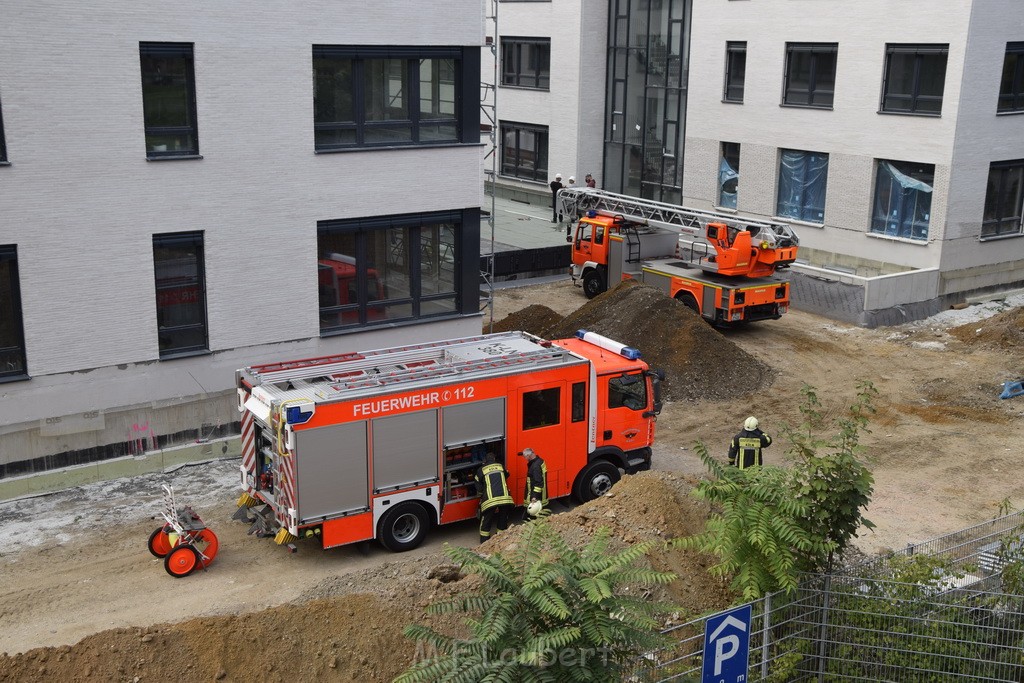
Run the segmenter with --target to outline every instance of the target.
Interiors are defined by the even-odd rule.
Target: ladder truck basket
[[[160,514],[165,523],[150,534],[147,546],[153,556],[164,560],[164,566],[167,573],[176,578],[182,578],[192,573],[198,568],[206,569],[213,561],[219,549],[219,542],[213,531],[207,527],[191,506],[177,506],[172,486],[163,485],[163,508]]]

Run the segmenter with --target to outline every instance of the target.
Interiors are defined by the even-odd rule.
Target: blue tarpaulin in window
[[[791,150],[783,150],[780,161],[777,215],[815,223],[824,223],[824,215],[828,168],[828,154]]]
[[[721,161],[719,174],[720,192],[719,205],[723,207],[736,209],[737,204],[737,193],[738,173],[732,167],[724,157]]]
[[[930,184],[900,171],[893,163],[882,161],[878,163],[872,231],[891,236],[923,240],[927,239],[930,219],[930,207],[933,189]]]

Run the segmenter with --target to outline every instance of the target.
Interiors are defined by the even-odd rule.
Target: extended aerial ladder
[[[734,214],[713,212],[648,200],[591,188],[566,188],[559,192],[558,199],[561,213],[573,221],[593,211],[607,216],[620,216],[633,225],[647,225],[675,231],[698,239],[692,246],[694,257],[704,270],[728,274],[756,277],[771,274],[775,269],[785,267],[795,261],[799,239],[788,224],[761,220]],[[751,247],[763,252],[777,251],[765,262],[773,265],[769,270],[760,269],[754,273],[724,273],[720,267],[713,265],[721,259],[707,261],[707,246],[716,247],[719,257],[723,248],[733,247],[737,236],[744,231],[749,232]],[[710,225],[727,227],[727,235],[720,235],[718,230],[708,230]],[[708,242],[701,247],[704,238]]]
[[[582,281],[584,292],[590,299],[621,279],[634,278],[660,287],[716,325],[777,318],[788,309],[789,283],[775,274],[796,260],[799,240],[788,224],[679,206],[590,188],[561,189],[558,196],[560,211],[570,222],[566,239],[572,243],[572,274],[574,281]]]

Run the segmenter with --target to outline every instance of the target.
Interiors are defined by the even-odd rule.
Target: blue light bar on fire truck
[[[622,356],[630,360],[636,360],[641,358],[641,354],[639,350],[634,348],[628,347],[602,335],[584,330],[578,330],[576,334],[577,338]]]

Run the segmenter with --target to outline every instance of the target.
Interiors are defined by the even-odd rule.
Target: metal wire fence
[[[1023,511],[922,543],[893,554],[827,575],[807,575],[793,594],[770,594],[752,604],[747,682],[830,681],[890,681],[898,683],[940,683],[948,681],[1024,682],[1024,596],[1002,592],[1001,573],[1010,564],[1024,560],[1021,541],[1024,519]],[[631,680],[648,682],[701,681],[705,623],[718,615],[708,615],[666,631],[676,640],[675,645],[649,655]],[[898,580],[915,556],[934,560],[919,564],[914,580]]]

